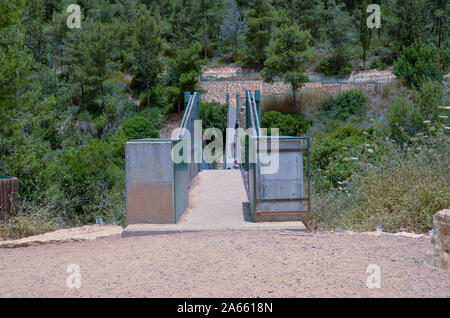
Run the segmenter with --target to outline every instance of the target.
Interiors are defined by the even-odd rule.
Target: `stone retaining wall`
[[[249,90],[253,91],[260,90],[262,96],[277,95],[290,93],[291,89],[290,85],[283,82],[276,82],[272,84],[265,83],[261,80],[246,80],[242,81],[223,80],[219,81],[200,81],[199,88],[205,92],[201,94],[201,102],[215,102],[226,103],[226,93],[230,93],[230,105],[234,107],[236,103],[235,97],[237,92],[241,92],[241,97],[245,97],[245,91]],[[337,94],[343,91],[353,89],[360,89],[368,93],[375,92],[373,91],[380,93],[385,85],[389,85],[391,83],[369,84],[368,83],[362,84],[346,84],[332,83],[328,84],[317,82],[311,82],[304,85],[300,91],[318,91],[322,94],[324,93]]]
[[[430,265],[438,267],[443,269],[450,270],[450,209],[446,209],[439,212],[434,215],[434,232],[432,240],[433,246],[433,252],[428,256],[427,263]]]

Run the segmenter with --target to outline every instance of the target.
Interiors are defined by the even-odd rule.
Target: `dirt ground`
[[[450,297],[450,272],[428,267],[424,262],[425,253],[430,247],[430,236],[415,238],[398,236],[339,233],[320,233],[314,234],[286,231],[258,230],[254,231],[226,231],[187,233],[151,236],[102,238],[95,241],[45,245],[11,249],[0,249],[0,297]],[[366,268],[371,264],[379,265],[381,277],[381,288],[369,289],[365,283],[370,274]],[[81,288],[67,288],[66,281],[70,274],[66,269],[72,263],[80,266]]]

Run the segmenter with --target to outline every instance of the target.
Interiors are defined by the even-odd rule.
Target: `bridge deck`
[[[185,223],[191,225],[220,225],[224,226],[242,224],[250,220],[245,208],[245,204],[248,200],[240,170],[207,170],[200,173],[193,182],[189,195],[189,206],[183,217],[180,219],[179,223]]]

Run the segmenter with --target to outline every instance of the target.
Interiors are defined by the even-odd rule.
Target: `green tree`
[[[201,57],[202,48],[199,42],[194,42],[187,48],[183,49],[179,49],[175,58],[169,60],[169,70],[166,82],[167,86],[173,86],[179,89],[178,111],[180,111],[184,91],[193,91],[197,88],[198,78],[201,73],[201,68],[204,61]]]
[[[0,4],[0,28],[4,28],[16,23],[19,19],[23,10],[25,2],[25,0],[11,0],[7,1],[1,1]]]
[[[359,41],[363,50],[363,68],[365,69],[366,65],[367,55],[367,51],[368,51],[370,47],[371,37],[371,32],[369,28],[367,26],[367,19],[368,15],[366,10],[368,5],[366,0],[363,0],[361,3],[360,10]]]
[[[402,51],[404,47],[410,46],[414,42],[424,37],[426,28],[425,17],[425,0],[396,0],[394,8],[394,13],[396,17],[396,23],[395,32],[399,46],[400,51]]]
[[[247,14],[247,21],[248,31],[245,36],[246,50],[246,56],[244,60],[244,66],[257,69],[262,68],[267,57],[266,47],[267,47],[270,41],[273,18],[271,13],[272,9],[270,3],[266,0],[255,0],[252,5]]]
[[[308,77],[304,75],[307,59],[304,53],[307,51],[311,37],[309,31],[303,31],[296,25],[284,26],[279,28],[274,34],[270,42],[268,49],[268,57],[264,64],[264,68],[261,73],[263,79],[267,82],[272,83],[278,79],[290,84],[292,89],[294,106],[296,107],[296,93],[297,89],[301,88],[302,84],[308,81]]]
[[[394,63],[394,74],[404,79],[410,87],[420,87],[424,81],[428,79],[435,80],[439,82],[443,82],[443,73],[440,67],[440,59],[437,48],[432,44],[428,44],[418,41],[406,48]]]
[[[159,75],[162,70],[162,64],[160,58],[161,44],[160,31],[157,26],[153,17],[147,12],[140,16],[137,22],[135,49],[136,61],[134,65],[136,73],[135,82],[140,89],[144,88],[147,92],[159,82]],[[149,100],[146,104],[150,104]],[[148,93],[147,96],[151,96]]]
[[[192,12],[194,15],[197,22],[197,26],[195,34],[195,38],[201,43],[204,53],[204,57],[207,61],[211,48],[217,40],[222,19],[222,1],[198,0],[194,4]]]
[[[233,59],[235,59],[238,53],[239,41],[240,37],[245,33],[246,29],[245,22],[241,18],[240,12],[235,0],[228,0],[226,13],[221,26],[220,35],[221,40],[226,43],[230,43],[233,49]]]

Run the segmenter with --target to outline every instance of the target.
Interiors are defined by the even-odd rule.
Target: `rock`
[[[89,225],[84,227],[64,229],[39,235],[23,238],[18,240],[0,241],[0,248],[13,248],[31,246],[54,243],[61,243],[81,241],[92,241],[98,238],[122,234],[123,228],[119,226],[109,226]]]
[[[426,257],[426,261],[429,265],[438,267],[446,270],[450,270],[450,209],[446,209],[439,212],[434,215],[433,222],[434,223],[433,236],[431,241],[433,245],[433,250],[427,253]]]

